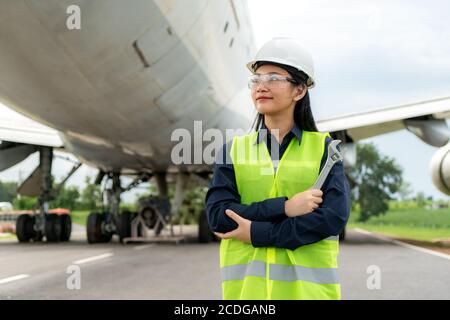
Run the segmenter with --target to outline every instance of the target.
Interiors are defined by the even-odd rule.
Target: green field
[[[86,221],[88,214],[89,216],[90,211],[86,211],[88,210],[84,211],[72,211],[71,214],[72,222],[81,225],[86,226]]]
[[[394,237],[424,241],[434,241],[445,238],[450,239],[450,209],[441,209],[431,210],[420,208],[402,209],[389,210],[386,214],[376,217],[371,217],[366,223],[357,222],[359,212],[352,212],[347,227],[350,228],[359,228],[383,234]]]

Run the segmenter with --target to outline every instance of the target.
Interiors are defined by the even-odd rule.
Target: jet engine
[[[450,144],[449,144],[439,149],[433,156],[430,162],[430,169],[432,177],[432,180],[435,186],[442,192],[447,195],[450,195]]]

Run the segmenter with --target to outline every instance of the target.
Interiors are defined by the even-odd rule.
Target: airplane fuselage
[[[0,1],[0,99],[4,104],[29,117],[59,131],[66,148],[84,162],[109,171],[124,168],[140,171],[151,170],[166,170],[172,166],[171,151],[176,142],[171,140],[171,133],[178,128],[184,128],[193,133],[195,121],[202,121],[202,129],[249,128],[255,113],[246,84],[248,73],[245,64],[254,54],[253,40],[245,4],[240,1],[134,1],[132,6],[121,0],[73,1],[56,1]],[[80,29],[68,30],[66,23],[70,15],[66,11],[68,6],[76,4],[80,9]],[[192,169],[203,166],[193,164]],[[200,143],[193,148],[202,148]]]

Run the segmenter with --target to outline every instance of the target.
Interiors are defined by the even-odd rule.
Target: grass
[[[0,234],[0,240],[7,240],[11,239],[16,238],[16,235],[11,233],[2,233],[4,234]]]
[[[91,211],[87,210],[85,211],[72,211],[71,214],[72,222],[81,225],[86,226],[86,221],[87,217]]]
[[[405,209],[397,209],[388,211],[385,215],[375,217],[371,217],[367,222],[358,222],[359,212],[352,212],[347,227],[350,228],[359,228],[375,232],[389,236],[400,238],[432,242],[444,238],[450,238],[450,209],[443,209],[431,210],[420,208],[415,208]]]
[[[446,238],[450,238],[450,228],[444,229],[443,228],[437,229],[433,229],[417,227],[405,227],[399,226],[381,225],[359,224],[350,224],[349,222],[348,227],[353,228],[357,227],[365,230],[382,234],[393,237],[423,241],[432,242],[441,239]]]

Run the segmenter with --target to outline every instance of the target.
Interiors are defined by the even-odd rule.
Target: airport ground
[[[74,225],[73,239],[68,243],[33,243],[21,244],[12,238],[2,240],[0,244],[0,299],[199,299],[221,299],[219,265],[219,246],[217,242],[202,244],[190,241],[176,245],[172,243],[120,244],[115,237],[113,243],[92,245],[86,244],[84,226]],[[339,271],[343,299],[450,299],[450,279],[447,274],[450,267],[450,255],[444,253],[415,246],[357,228],[348,230],[346,240],[340,244]],[[79,267],[80,281],[80,289],[73,288],[72,270],[73,266]],[[184,228],[185,233],[196,233],[195,227]],[[373,277],[377,272],[378,280],[374,282]]]

